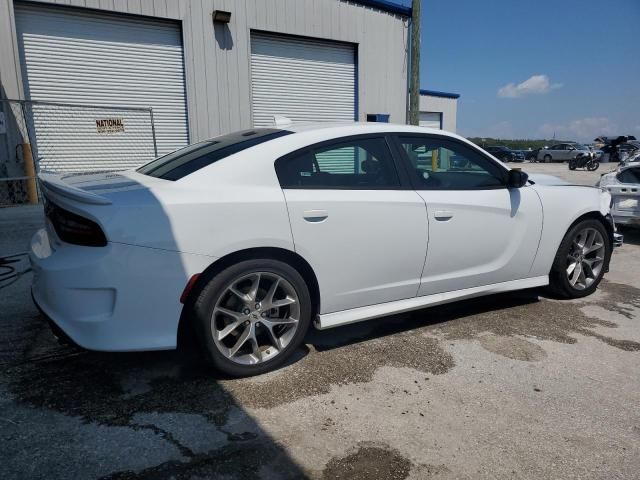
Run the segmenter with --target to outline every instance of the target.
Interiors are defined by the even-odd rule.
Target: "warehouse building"
[[[5,0],[0,3],[0,83],[3,98],[29,100],[40,109],[25,121],[35,132],[34,153],[48,169],[62,171],[92,170],[135,165],[152,153],[162,154],[189,143],[238,129],[271,125],[275,114],[288,117],[295,121],[384,121],[405,123],[407,119],[408,50],[411,8],[386,0],[55,0],[31,1]],[[0,178],[20,171],[21,156],[13,154],[21,140],[12,130],[12,111],[3,104],[6,134],[0,135]],[[420,105],[426,122],[455,130],[455,114],[438,108],[451,108],[451,98],[428,94]],[[54,114],[47,102],[83,105],[71,115],[60,107]],[[140,118],[150,116],[154,135],[153,146],[144,137],[149,131]],[[117,164],[113,157],[128,158]],[[113,109],[97,110],[97,105]]]
[[[451,93],[431,90],[420,90],[420,108],[419,125],[432,128],[443,129],[452,132],[456,132],[457,108],[457,102],[460,95],[455,93]]]

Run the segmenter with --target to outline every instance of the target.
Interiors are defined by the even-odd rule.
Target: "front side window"
[[[505,186],[505,170],[475,150],[461,143],[443,138],[431,137],[418,137],[400,136],[399,141],[409,161],[410,174],[415,178],[416,189],[436,189],[455,190],[486,189],[501,188]]]
[[[139,173],[167,180],[178,180],[217,161],[251,147],[291,133],[290,131],[265,128],[261,128],[237,132],[217,137],[213,139],[190,145],[158,158],[138,169]]]
[[[332,142],[291,154],[279,159],[276,163],[276,171],[282,188],[362,189],[389,189],[398,188],[400,184],[391,153],[384,137],[366,137]]]

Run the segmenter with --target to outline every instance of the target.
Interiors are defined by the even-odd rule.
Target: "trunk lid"
[[[52,193],[80,203],[99,205],[108,205],[113,203],[113,195],[119,192],[143,189],[148,189],[155,185],[167,182],[160,179],[143,175],[135,171],[131,171],[84,174],[62,174],[42,173],[38,175],[41,187],[45,194]]]

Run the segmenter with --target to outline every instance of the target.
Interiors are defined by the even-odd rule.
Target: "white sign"
[[[124,124],[124,120],[121,118],[109,118],[105,119],[96,119],[96,129],[98,134],[102,134],[119,133],[125,131]]]
[[[0,134],[6,134],[6,124],[5,119],[4,112],[0,112]]]

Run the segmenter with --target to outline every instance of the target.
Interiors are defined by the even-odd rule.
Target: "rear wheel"
[[[592,294],[602,279],[611,254],[611,246],[607,232],[604,226],[600,221],[592,219],[586,219],[577,223],[568,231],[560,245],[550,273],[550,288],[553,293],[563,298],[579,298]]]
[[[249,376],[267,372],[281,366],[302,342],[311,320],[311,302],[308,288],[299,272],[284,262],[267,259],[259,259],[241,262],[228,268],[215,276],[201,289],[193,308],[198,336],[210,361],[217,369],[231,376]]]
[[[549,163],[553,160],[552,159],[551,155],[548,154],[544,156],[544,163]]]
[[[571,170],[575,170],[576,169],[576,165],[577,161],[576,159],[570,159],[568,164],[568,168]]]

